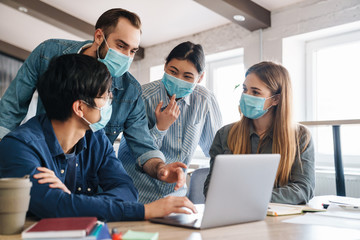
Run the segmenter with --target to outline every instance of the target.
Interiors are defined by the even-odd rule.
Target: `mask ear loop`
[[[97,58],[99,58],[100,60],[99,49],[100,47],[102,43],[101,43],[97,49]],[[103,32],[102,33],[103,37],[106,44],[108,48],[109,50],[110,48],[107,42]]]
[[[267,99],[265,100],[270,99],[278,95],[279,95],[281,94],[276,94],[270,97],[266,98]],[[266,109],[264,109],[268,111],[271,107],[276,106],[277,105],[272,105]]]

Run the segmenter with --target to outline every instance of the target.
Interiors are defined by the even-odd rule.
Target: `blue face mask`
[[[121,53],[120,53],[109,47],[106,41],[105,36],[104,38],[105,42],[108,47],[108,50],[106,55],[104,59],[100,59],[99,54],[97,49],[98,60],[106,65],[110,73],[113,77],[119,77],[123,75],[126,71],[128,71],[133,60],[133,58],[127,56]]]
[[[265,100],[274,97],[275,95],[272,96],[268,98],[265,98],[257,97],[243,93],[240,100],[240,109],[243,115],[248,118],[253,119],[257,119],[263,116],[273,105],[268,108],[264,110],[264,106]]]
[[[162,81],[169,95],[172,96],[175,94],[176,94],[176,98],[182,98],[192,93],[192,92],[196,86],[196,83],[190,83],[172,76],[166,73],[164,73],[164,75],[162,79]]]
[[[82,117],[89,125],[90,129],[94,132],[95,132],[104,128],[109,121],[111,117],[112,111],[112,105],[111,105],[108,100],[105,106],[104,106],[100,108],[95,106],[96,109],[100,110],[100,115],[101,117],[99,121],[95,123],[91,123],[86,119],[83,117]],[[82,101],[86,104],[90,106],[89,104],[84,101]]]

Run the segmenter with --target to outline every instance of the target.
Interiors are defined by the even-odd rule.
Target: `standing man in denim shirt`
[[[112,116],[105,128],[106,135],[113,144],[119,134],[123,132],[130,148],[137,160],[136,167],[139,171],[143,171],[152,177],[170,183],[176,182],[175,191],[185,183],[185,176],[182,169],[187,167],[182,163],[165,164],[163,154],[159,151],[154,143],[147,126],[147,120],[143,102],[141,96],[141,86],[137,81],[128,71],[133,58],[139,47],[141,31],[141,21],[136,14],[120,8],[107,10],[101,15],[95,26],[94,40],[82,42],[67,40],[53,39],[43,42],[32,52],[23,65],[0,101],[0,139],[20,124],[26,114],[39,77],[45,72],[51,59],[57,56],[73,53],[83,54],[96,58],[107,66],[113,78],[112,91],[114,98]],[[45,112],[40,100],[37,107],[37,115]]]

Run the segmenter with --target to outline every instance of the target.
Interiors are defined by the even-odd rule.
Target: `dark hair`
[[[71,117],[72,111],[72,104],[78,100],[84,100],[92,106],[95,106],[94,98],[102,95],[110,88],[112,81],[111,76],[107,68],[104,64],[89,56],[77,54],[69,54],[53,58],[44,74],[40,78],[37,84],[37,89],[42,102],[49,118],[64,121]]]
[[[100,16],[95,25],[95,30],[100,28],[101,29],[102,29],[106,37],[116,28],[119,18],[123,17],[124,18],[128,19],[132,25],[138,29],[141,29],[141,21],[138,15],[134,13],[124,9],[120,8],[115,8],[106,11]]]
[[[166,64],[170,62],[173,58],[180,60],[187,60],[194,64],[197,70],[200,74],[204,71],[205,65],[205,57],[202,46],[199,44],[195,44],[189,41],[180,44],[175,47],[166,58]]]

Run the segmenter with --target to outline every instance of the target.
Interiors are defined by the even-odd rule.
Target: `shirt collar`
[[[55,157],[61,155],[65,156],[65,155],[57,139],[52,126],[50,119],[45,115],[44,120],[42,123],[42,127],[46,143],[50,151],[52,156]],[[83,137],[77,142],[76,146],[76,150],[75,154],[78,155],[82,150],[86,149],[86,141],[85,137]]]
[[[251,136],[255,134],[258,138],[259,137],[254,128],[253,124],[250,124],[249,132],[249,136],[251,137],[253,137]],[[272,129],[268,135],[266,135],[266,137],[270,137],[272,140],[273,136],[273,131]]]
[[[89,43],[85,43],[78,51],[77,53],[80,54],[82,50],[83,50],[89,47],[94,43],[90,42]]]

